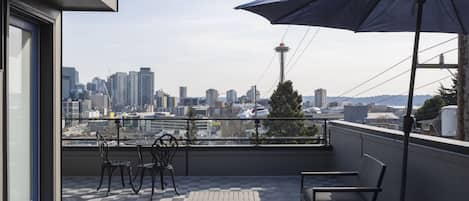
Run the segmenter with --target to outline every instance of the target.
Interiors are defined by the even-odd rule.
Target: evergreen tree
[[[293,89],[292,82],[290,81],[286,81],[278,84],[277,88],[272,95],[269,102],[271,109],[270,113],[268,117],[271,118],[284,118],[288,117],[293,118],[303,118],[304,116],[301,106],[302,102],[302,97],[297,91]],[[269,121],[264,121],[264,126],[268,129],[267,136],[284,137],[291,136],[309,136],[313,135],[317,133],[317,129],[314,125],[310,129],[306,128],[303,121],[294,121],[273,120]]]
[[[450,88],[446,88],[442,84],[438,90],[438,94],[429,99],[425,101],[423,106],[417,110],[415,116],[417,120],[425,120],[432,119],[438,116],[440,112],[442,107],[449,105],[457,105],[457,80],[458,79],[454,78],[452,79],[453,83]]]
[[[449,88],[447,88],[442,85],[440,87],[438,91],[438,93],[444,101],[445,103],[445,105],[457,105],[457,79],[453,78],[452,81],[453,83],[451,87]]]
[[[425,101],[423,106],[416,111],[415,118],[418,120],[423,120],[432,119],[438,116],[439,113],[442,107],[445,106],[445,102],[441,96],[440,95],[436,95],[431,98]]]
[[[187,130],[188,134],[189,140],[192,144],[195,144],[194,141],[195,140],[197,139],[197,135],[198,129],[196,125],[196,120],[188,120],[190,121],[188,131]],[[194,109],[191,107],[189,107],[188,115],[188,118],[192,119],[196,117],[196,115]]]

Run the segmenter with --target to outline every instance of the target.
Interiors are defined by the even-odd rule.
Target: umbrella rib
[[[310,0],[310,1],[300,6],[297,7],[299,8],[296,8],[284,15],[281,15],[283,16],[276,18],[278,19],[273,20],[274,23],[276,23],[280,20],[285,18],[299,11],[300,10],[304,9],[303,8],[317,0]]]
[[[463,23],[462,24],[461,18],[459,14],[459,12],[456,7],[454,1],[455,0],[451,0],[451,4],[455,13],[457,19],[460,26],[461,30],[464,34],[467,34],[466,30]]]
[[[368,18],[377,6],[381,1],[382,0],[376,0],[373,6],[369,9],[367,13],[363,18],[360,23],[355,29],[354,31],[358,31],[363,24]]]

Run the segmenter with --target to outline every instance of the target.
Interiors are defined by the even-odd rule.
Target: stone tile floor
[[[152,200],[157,201],[185,201],[190,192],[203,191],[255,191],[259,192],[261,201],[300,201],[300,176],[238,176],[234,177],[230,176],[180,176],[176,178],[176,185],[180,195],[175,194],[169,178],[165,178],[165,182],[168,184],[166,189],[162,191],[159,185],[159,180],[156,181],[155,193]],[[111,193],[106,197],[107,185],[107,177],[103,183],[103,187],[98,192],[96,189],[99,177],[63,177],[62,201],[82,201],[86,200],[91,201],[111,201],[130,201],[151,200],[151,181],[150,177],[146,177],[141,191],[137,194],[133,193],[128,183],[123,189],[120,181],[120,177],[112,177]],[[306,186],[329,186],[338,182],[334,179],[328,178],[310,178],[306,179]]]

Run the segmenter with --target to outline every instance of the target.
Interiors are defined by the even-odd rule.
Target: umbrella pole
[[[414,42],[414,47],[413,52],[411,74],[409,88],[407,108],[406,114],[404,118],[404,124],[403,129],[404,133],[403,144],[403,154],[402,161],[401,178],[400,201],[405,201],[406,192],[407,176],[408,151],[410,134],[412,130],[414,123],[414,119],[412,115],[413,105],[413,99],[416,73],[418,61],[418,56],[420,37],[422,21],[423,6],[424,0],[417,0],[418,8],[416,23],[416,28]]]

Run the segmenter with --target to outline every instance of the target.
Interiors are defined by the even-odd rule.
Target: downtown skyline
[[[339,102],[350,104],[368,104],[372,103],[397,106],[403,106],[405,103],[406,95],[402,94],[394,95],[384,95],[357,97],[350,97],[348,96],[340,97],[332,95],[327,95],[327,89],[319,88],[314,88],[312,94],[301,94],[303,97],[303,103],[307,105],[322,108],[326,107],[328,103]],[[232,89],[226,90],[221,90],[216,87],[212,87],[205,89],[201,92],[195,92],[195,94],[203,93],[199,96],[191,96],[187,94],[193,89],[187,86],[177,86],[178,90],[176,93],[168,92],[171,90],[160,88],[161,89],[155,88],[153,94],[156,100],[158,96],[162,95],[173,98],[177,98],[177,103],[180,103],[181,98],[187,98],[189,102],[195,99],[199,101],[207,99],[207,91],[214,89],[218,95],[217,96],[217,100],[229,103],[234,103],[239,101],[244,102],[253,102],[254,100],[253,86],[239,90]],[[113,77],[118,74],[124,75],[126,80],[127,80],[123,87],[126,91],[125,105],[132,106],[134,107],[140,105],[138,102],[138,85],[133,87],[132,86],[132,74],[135,74],[138,83],[138,71],[130,71],[126,72],[113,72],[104,79],[95,76],[92,80],[80,80],[77,84],[87,88],[89,84],[95,84],[97,92],[100,93],[107,94],[106,90],[101,88]],[[423,95],[415,95],[415,101],[414,105],[418,106],[423,104],[425,100],[432,96],[424,93]],[[261,91],[257,90],[257,100],[264,102],[269,99],[271,94],[262,94]],[[64,67],[64,69],[70,70],[74,72],[81,73],[73,67]],[[314,97],[321,96],[320,105],[315,104],[318,100]],[[64,78],[62,79],[69,79],[67,74],[63,74]],[[69,90],[65,84],[63,90]],[[316,94],[318,90],[323,92]],[[159,78],[155,75],[154,80]],[[93,89],[89,92],[93,93]],[[152,67],[145,67],[150,68],[150,72]],[[111,88],[109,92],[113,91]]]
[[[64,13],[64,66],[77,66],[83,78],[89,80],[96,76],[103,78],[110,72],[137,70],[139,66],[151,66],[156,76],[155,89],[164,89],[172,94],[178,94],[178,86],[189,86],[188,96],[204,96],[204,90],[215,86],[221,92],[231,89],[242,91],[255,84],[265,98],[269,94],[279,77],[279,63],[273,49],[283,40],[291,49],[287,55],[286,80],[292,80],[295,88],[303,95],[312,95],[315,88],[327,88],[330,95],[336,96],[396,63],[410,55],[412,38],[411,33],[365,33],[355,34],[351,32],[333,29],[320,29],[298,26],[272,26],[264,20],[252,14],[233,10],[233,7],[244,1],[216,2],[204,0],[196,2],[184,2],[184,6],[180,6],[182,1],[161,2],[142,0],[146,8],[138,10],[130,1],[121,1],[120,13]],[[369,96],[387,94],[400,94],[407,89],[408,75],[404,75],[398,79],[360,96]],[[410,68],[410,62],[406,61],[374,81],[346,96],[352,96],[365,89],[392,77]],[[419,71],[416,85],[423,85],[449,74],[446,70]],[[422,49],[456,36],[451,34],[423,34],[422,39]],[[456,47],[456,40],[426,52],[420,56],[423,61],[449,49]],[[434,94],[440,83],[436,83],[430,86],[417,90],[415,94]],[[451,52],[446,57],[446,63],[456,63],[456,52]],[[96,30],[96,35],[91,40],[85,30]],[[111,44],[96,47],[92,49],[87,48],[92,44]],[[122,40],[126,35],[135,36],[130,40]],[[440,82],[446,85],[450,84],[450,78]],[[299,42],[306,35],[304,42]],[[311,46],[306,46],[311,39]],[[431,61],[436,63],[437,59]]]

